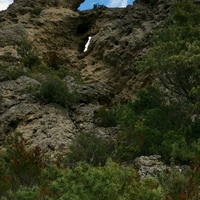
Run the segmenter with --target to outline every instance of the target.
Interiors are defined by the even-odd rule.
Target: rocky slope
[[[149,38],[153,30],[161,28],[170,8],[170,1],[159,0],[155,5],[150,5],[149,1],[139,0],[130,5],[125,8],[108,8],[101,6],[91,10],[81,11],[76,10],[84,0],[53,0],[49,1],[35,0],[34,3],[30,0],[15,0],[13,4],[5,11],[0,11],[0,73],[1,77],[6,68],[11,67],[15,67],[19,61],[19,56],[17,53],[17,46],[23,38],[27,38],[32,41],[36,48],[39,56],[43,63],[49,65],[54,65],[55,68],[61,66],[71,71],[78,71],[85,83],[81,85],[77,85],[71,76],[64,79],[68,87],[76,88],[82,95],[83,100],[77,105],[70,112],[62,107],[55,104],[49,104],[43,105],[24,92],[24,89],[29,85],[41,84],[33,79],[23,76],[15,80],[0,81],[1,102],[0,107],[0,126],[1,140],[3,141],[6,135],[11,134],[17,131],[24,133],[27,138],[30,138],[34,145],[38,144],[46,151],[51,153],[63,149],[67,149],[69,143],[74,135],[82,131],[93,131],[103,135],[113,135],[116,130],[109,128],[110,129],[96,127],[93,122],[93,117],[95,110],[99,109],[105,102],[100,100],[106,98],[106,103],[120,102],[133,99],[137,90],[146,85],[151,79],[150,75],[141,76],[135,68],[135,61],[141,58],[142,54],[148,49],[149,43]],[[83,52],[84,47],[90,35],[92,38],[88,51]]]

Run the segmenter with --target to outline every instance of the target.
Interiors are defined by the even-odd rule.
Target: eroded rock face
[[[74,136],[78,131],[75,126],[73,122],[70,118],[68,111],[59,106],[55,104],[46,104],[48,105],[41,104],[33,99],[29,94],[24,92],[28,86],[32,86],[40,83],[33,79],[23,76],[14,81],[8,81],[0,83],[1,96],[0,123],[0,133],[4,133],[0,137],[4,137],[12,133],[17,132],[21,132],[25,138],[30,140],[34,145],[38,145],[44,150],[49,153],[53,150],[55,152],[66,150],[69,142]]]
[[[128,6],[123,9],[119,8],[115,9],[109,9],[103,8],[99,10],[99,14],[88,33],[92,37],[91,44],[88,51],[89,51],[84,60],[86,64],[82,70],[82,74],[85,79],[89,81],[103,81],[109,84],[119,99],[130,99],[134,97],[135,92],[149,82],[150,76],[142,77],[137,72],[135,65],[136,60],[140,59],[143,54],[148,48],[149,42],[149,38],[153,30],[162,26],[169,10],[170,5],[169,1],[160,1],[153,7],[141,1],[137,1],[133,6]],[[92,17],[92,12],[96,15],[95,11],[89,11],[84,14]]]
[[[8,10],[0,12],[0,78],[1,72],[5,68],[18,65],[20,60],[17,50],[19,42],[26,38],[31,41],[37,49],[38,55],[43,63],[50,67],[57,68],[61,66],[72,71],[78,71],[85,83],[82,85],[76,84],[72,77],[65,77],[63,81],[69,89],[78,91],[81,95],[81,99],[79,103],[69,110],[55,104],[48,104],[44,105],[33,98],[24,91],[28,85],[41,84],[33,79],[23,76],[14,81],[8,81],[0,82],[1,101],[0,108],[0,130],[2,141],[5,136],[13,133],[17,131],[23,132],[25,136],[31,140],[34,145],[38,144],[49,153],[55,152],[67,149],[70,142],[77,133],[94,131],[103,136],[114,135],[116,128],[108,128],[110,129],[96,127],[93,121],[94,112],[102,106],[118,102],[129,100],[134,98],[136,92],[151,80],[151,75],[141,76],[135,68],[135,61],[139,59],[148,48],[149,44],[149,38],[154,29],[162,27],[165,19],[167,18],[170,7],[170,1],[159,0],[155,5],[151,5],[145,1],[139,0],[125,8],[107,8],[103,6],[91,10],[83,11],[77,11],[77,9],[84,0],[38,0],[34,1],[30,0],[15,0],[13,4],[9,6]],[[93,37],[87,51],[83,52],[84,48],[89,36]]]
[[[139,59],[148,48],[149,42],[149,38],[153,30],[162,26],[168,14],[170,7],[170,1],[158,0],[153,6],[147,1],[138,0],[132,5],[130,5],[125,8],[107,8],[103,6],[95,9],[80,12],[76,10],[83,0],[70,1],[60,0],[43,1],[39,0],[35,1],[16,0],[6,11],[0,12],[0,65],[5,65],[18,60],[16,48],[20,40],[25,37],[32,41],[38,49],[38,53],[43,62],[48,65],[57,67],[60,65],[64,66],[70,70],[78,70],[86,82],[103,82],[109,85],[111,90],[115,95],[113,101],[119,101],[128,100],[134,98],[136,91],[148,83],[152,77],[148,76],[142,78],[135,68],[135,61]],[[88,36],[92,36],[91,43],[87,52],[83,52]]]
[[[114,129],[108,129],[96,127],[93,122],[94,112],[102,106],[99,103],[99,98],[109,95],[105,83],[103,88],[101,84],[82,84],[80,85],[75,83],[73,77],[67,76],[63,81],[69,89],[73,91],[76,90],[82,97],[80,102],[72,107],[67,109],[54,103],[45,104],[34,98],[31,94],[26,91],[28,87],[41,84],[39,82],[31,78],[24,76],[22,76],[16,80],[12,80],[0,82],[0,92],[1,96],[0,101],[0,141],[3,142],[6,137],[17,132],[21,132],[25,138],[30,140],[33,146],[38,145],[48,154],[52,156],[56,155],[59,152],[67,151],[71,142],[76,134],[83,132],[94,132],[104,137],[112,134]]]
[[[28,0],[14,0],[14,4],[12,6],[20,7],[21,8],[25,7],[30,8],[30,7],[34,8],[51,7],[64,7],[69,8],[73,10],[77,10],[77,9],[80,5],[80,4],[84,2],[84,0],[34,0],[36,1]]]

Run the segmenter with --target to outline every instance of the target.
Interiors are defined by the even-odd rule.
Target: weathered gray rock
[[[167,166],[161,161],[160,160],[161,156],[157,155],[153,155],[151,156],[143,156],[139,157],[134,160],[134,166],[138,169],[138,173],[141,179],[143,179],[147,177],[154,177],[160,173],[162,171],[167,169]]]
[[[95,89],[94,84],[90,85],[79,85],[75,83],[73,78],[67,77],[65,79],[66,84],[72,91],[76,90],[82,94],[84,103],[80,103],[71,108],[70,110],[53,103],[47,104],[42,103],[26,92],[27,87],[40,84],[39,82],[31,78],[24,76],[22,76],[16,80],[0,82],[0,90],[1,94],[0,103],[0,141],[3,141],[7,135],[8,136],[20,131],[27,140],[28,138],[33,146],[38,145],[43,149],[43,151],[52,156],[59,152],[67,151],[71,142],[76,134],[82,132],[94,132],[103,137],[110,137],[114,131],[113,129],[108,129],[96,127],[93,122],[94,112],[101,107],[98,101],[101,96],[105,96],[108,92],[107,88],[98,87],[98,83]],[[88,93],[84,92],[88,89]]]
[[[0,63],[5,65],[5,62],[10,63],[16,62],[17,58],[16,50],[18,41],[26,36],[37,48],[39,56],[47,65],[56,68],[61,65],[71,70],[80,72],[84,80],[89,83],[100,82],[106,83],[112,91],[114,95],[113,102],[131,99],[135,97],[135,93],[142,87],[149,83],[151,76],[144,77],[139,74],[135,68],[135,61],[139,59],[148,48],[149,44],[149,38],[153,30],[161,27],[168,15],[171,0],[167,1],[160,0],[153,6],[149,5],[148,1],[139,0],[132,5],[130,5],[125,8],[111,8],[101,7],[94,9],[80,12],[76,10],[83,0],[56,0],[46,1],[38,0],[34,1],[16,0],[6,11],[0,12]],[[93,36],[87,52],[83,52],[88,36]]]
[[[47,153],[55,154],[55,152],[67,149],[71,140],[78,133],[82,131],[89,132],[94,131],[100,135],[105,136],[113,136],[116,130],[115,128],[100,128],[95,126],[93,122],[94,112],[100,108],[103,104],[108,104],[132,99],[140,88],[149,83],[151,75],[144,76],[139,74],[135,68],[135,61],[139,59],[148,48],[149,44],[149,38],[153,30],[161,27],[168,15],[171,1],[166,1],[160,0],[153,6],[141,0],[125,8],[111,8],[101,7],[94,9],[80,12],[76,10],[83,0],[51,0],[47,1],[41,0],[15,0],[13,4],[9,6],[8,10],[0,12],[0,80],[3,80],[3,73],[6,67],[16,66],[20,64],[19,56],[17,53],[18,44],[25,37],[33,43],[37,50],[38,55],[42,62],[48,66],[56,70],[61,67],[73,71],[79,72],[85,82],[83,85],[76,84],[72,77],[67,77],[63,80],[70,90],[75,90],[81,94],[81,101],[70,110],[68,110],[56,104],[42,104],[25,92],[26,87],[40,83],[33,79],[24,76],[16,80],[0,82],[1,101],[0,102],[0,139],[17,131],[23,132],[26,137],[30,139],[33,145],[39,144]],[[91,43],[87,51],[83,52],[88,36],[92,36]]]
[[[139,157],[134,160],[134,166],[137,170],[140,177],[142,179],[150,177],[155,177],[159,175],[164,172],[165,173],[170,173],[173,171],[175,171],[181,173],[185,173],[189,170],[191,169],[188,165],[184,165],[180,166],[176,165],[175,166],[171,166],[164,164],[165,163],[161,161],[161,156],[159,155],[152,155],[150,156],[143,156]]]
[[[111,102],[112,96],[112,95],[109,89],[109,86],[105,83],[98,82],[94,83],[88,83],[77,84],[75,80],[76,79],[71,76],[66,76],[64,79],[64,81],[69,89],[69,90],[73,91],[77,91],[81,96],[81,102],[86,104],[91,103],[108,104]]]
[[[53,104],[49,104],[45,105],[38,102],[30,97],[30,95],[25,92],[27,86],[35,85],[40,83],[33,79],[24,76],[19,78],[15,81],[6,81],[0,83],[0,88],[2,99],[1,98],[0,129],[1,137],[5,137],[10,134],[17,132],[21,132],[25,138],[30,140],[33,146],[38,145],[46,152],[54,155],[58,152],[66,151],[70,143],[74,136],[78,131],[76,127],[71,119],[67,110],[57,105]]]

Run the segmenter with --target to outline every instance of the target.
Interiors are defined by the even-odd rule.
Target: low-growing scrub
[[[102,137],[98,136],[94,133],[79,133],[75,138],[73,142],[70,147],[70,151],[65,157],[65,162],[67,166],[74,167],[78,162],[83,161],[88,163],[93,166],[97,166],[101,165],[101,166],[105,165],[106,162],[109,157],[111,157],[114,149],[113,143],[109,141]]]
[[[141,180],[134,168],[117,163],[113,161],[109,158],[109,153],[102,157],[102,153],[106,152],[105,142],[98,138],[92,139],[90,134],[82,134],[82,137],[78,136],[75,140],[79,141],[71,146],[77,147],[78,144],[85,144],[84,148],[79,147],[78,151],[71,148],[71,154],[65,154],[66,158],[68,155],[70,159],[61,159],[55,162],[48,160],[39,147],[30,148],[28,141],[23,138],[22,134],[18,133],[12,137],[9,137],[5,146],[5,151],[0,151],[0,198],[3,200],[37,200],[44,199],[48,200],[53,199],[71,199],[89,200],[87,199],[119,200],[123,199],[130,200],[134,199],[141,200],[166,200],[199,199],[200,172],[199,163],[199,145],[196,146],[196,156],[191,167],[182,172],[173,169],[161,172],[158,178],[149,177]],[[72,168],[71,164],[75,162],[76,163]],[[80,141],[81,139],[86,141]]]
[[[12,66],[14,67],[10,67],[4,70],[3,80],[15,80],[21,76],[27,75],[27,70],[23,68],[25,67],[20,66]]]
[[[200,192],[199,188],[200,182],[200,170],[199,166],[194,167],[196,168],[190,169],[186,169],[181,172],[176,169],[171,168],[173,169],[166,171],[168,172],[162,172],[158,177],[159,182],[163,189],[164,189],[166,197],[169,200],[174,200],[174,199],[178,200],[189,199],[187,200],[194,199],[200,199]]]
[[[20,41],[18,45],[17,52],[20,58],[20,64],[24,67],[26,67],[30,69],[41,64],[41,62],[38,56],[38,53],[36,48],[33,43],[26,38],[24,38],[24,39]]]
[[[68,107],[74,103],[78,100],[79,96],[76,92],[70,92],[66,85],[65,84],[59,77],[54,76],[50,76],[45,79],[47,80],[42,81],[41,85],[35,86],[31,88],[29,88],[29,91],[36,97],[42,101],[42,102],[47,103],[53,102],[58,104],[64,107]]]
[[[20,133],[17,133],[14,137],[10,136],[7,140],[6,148],[7,146],[6,152],[4,156],[5,163],[7,168],[9,168],[9,172],[15,184],[19,184],[25,186],[31,186],[39,182],[39,177],[44,167],[43,156],[42,152],[39,146],[35,146],[34,148],[30,149],[28,140],[25,140]]]
[[[116,105],[112,107],[102,107],[98,110],[95,112],[94,117],[94,122],[97,126],[104,127],[115,127],[119,124],[119,120],[122,109],[122,106],[120,105]]]

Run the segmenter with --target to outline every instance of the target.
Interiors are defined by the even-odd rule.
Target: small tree
[[[113,149],[112,143],[107,141],[107,140],[99,136],[99,137],[94,133],[80,133],[79,136],[78,134],[70,147],[70,152],[66,154],[66,164],[73,167],[74,166],[80,161],[84,161],[94,166],[105,165],[107,159],[111,156]]]
[[[149,51],[146,57],[142,61],[138,63],[140,69],[142,68],[151,69],[155,74],[161,84],[175,97],[181,99],[185,99],[191,103],[195,103],[199,101],[200,87],[200,29],[200,10],[198,6],[187,0],[179,1],[175,3],[171,12],[171,16],[168,21],[164,29],[159,30],[155,32],[153,39],[153,47]]]
[[[39,146],[35,146],[32,150],[29,146],[29,142],[23,138],[21,133],[17,133],[15,136],[12,136],[7,139],[6,150],[5,161],[7,165],[8,173],[16,182],[15,181],[16,186],[18,184],[26,186],[31,186],[35,184],[39,181],[39,177],[44,167],[43,156],[42,152]]]

